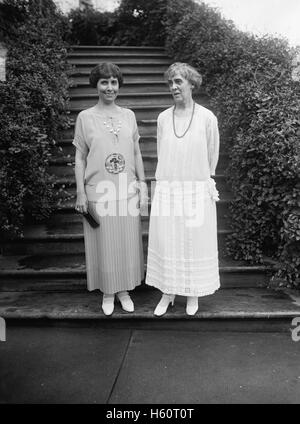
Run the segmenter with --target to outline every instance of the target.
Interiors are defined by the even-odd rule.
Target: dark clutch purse
[[[88,222],[91,226],[92,228],[96,228],[100,226],[100,218],[97,212],[96,207],[97,206],[91,205],[89,202],[87,214],[86,212],[82,214],[83,216]]]

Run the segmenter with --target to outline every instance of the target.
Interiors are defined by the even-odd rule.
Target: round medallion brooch
[[[116,174],[120,173],[124,170],[125,166],[125,160],[122,154],[117,153],[113,153],[106,158],[105,165],[106,170],[110,173]]]

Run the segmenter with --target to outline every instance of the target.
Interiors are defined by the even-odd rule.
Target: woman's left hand
[[[212,200],[217,202],[218,200],[219,202],[219,193],[217,189],[216,188],[216,183],[214,179],[213,178],[209,178],[208,183],[209,194],[210,194]]]

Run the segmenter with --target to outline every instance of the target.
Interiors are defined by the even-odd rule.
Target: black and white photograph
[[[202,419],[201,404],[300,404],[300,0],[0,0],[0,405],[101,404],[100,419],[104,422],[122,421],[139,422],[170,420],[190,421]]]

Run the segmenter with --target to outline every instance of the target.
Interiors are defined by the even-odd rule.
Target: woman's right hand
[[[88,206],[88,202],[87,197],[85,192],[81,193],[77,193],[77,197],[76,201],[75,210],[80,213],[87,213]]]

